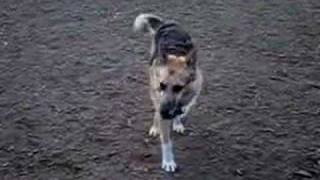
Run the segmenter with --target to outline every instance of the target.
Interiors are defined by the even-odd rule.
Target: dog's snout
[[[179,115],[181,115],[183,112],[181,108],[175,106],[177,105],[173,102],[168,102],[164,104],[161,107],[160,113],[162,118],[165,119],[172,119]]]
[[[183,111],[181,107],[177,107],[179,108],[176,108],[175,113],[176,115],[180,115],[183,114]]]
[[[160,109],[160,113],[163,119],[170,119],[174,118],[174,112],[175,106],[174,102],[170,101],[162,104]]]

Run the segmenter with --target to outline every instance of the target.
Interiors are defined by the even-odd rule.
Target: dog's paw
[[[154,137],[158,135],[159,135],[160,131],[158,127],[152,125],[149,131],[149,135]]]
[[[180,122],[174,122],[173,125],[173,129],[175,132],[183,134],[185,129],[183,124]]]
[[[168,172],[175,172],[177,166],[175,162],[173,161],[175,160],[165,161],[163,159],[162,164],[162,169],[163,169]]]

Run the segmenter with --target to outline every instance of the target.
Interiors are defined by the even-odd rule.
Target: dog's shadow
[[[211,171],[212,165],[215,161],[215,151],[214,144],[210,142],[207,138],[211,133],[207,131],[199,131],[199,129],[194,126],[186,125],[187,128],[183,135],[175,133],[173,134],[174,144],[174,152],[176,157],[176,161],[178,165],[177,171],[172,175],[178,179],[199,179],[201,174],[201,179],[206,179],[206,174]],[[210,178],[207,179],[212,179],[212,177]]]
[[[200,178],[205,180],[208,179],[212,180],[212,171],[214,171],[214,165],[217,160],[216,155],[216,147],[214,143],[209,141],[209,137],[214,135],[213,132],[208,131],[196,126],[196,123],[189,122],[185,122],[186,131],[182,134],[172,132],[173,148],[174,153],[176,162],[178,166],[174,173],[165,172],[161,167],[161,154],[160,141],[159,137],[150,137],[147,132],[143,135],[144,141],[140,143],[139,152],[133,152],[131,158],[135,163],[140,164],[144,164],[141,170],[149,174],[150,177],[154,177],[154,179],[163,179],[167,180],[174,179],[198,179]]]

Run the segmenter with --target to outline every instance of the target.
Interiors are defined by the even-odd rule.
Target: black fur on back
[[[174,23],[165,23],[159,27],[154,37],[155,49],[155,50],[152,55],[151,59],[150,64],[152,64],[154,59],[156,58],[160,58],[160,61],[165,62],[166,58],[168,54],[171,54],[179,56],[187,55],[194,47],[192,40],[189,34],[186,32],[178,25]]]

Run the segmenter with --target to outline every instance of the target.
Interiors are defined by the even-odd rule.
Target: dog
[[[160,135],[162,155],[162,169],[169,172],[174,172],[177,167],[174,157],[172,141],[170,135],[172,129],[179,133],[183,133],[185,129],[183,124],[184,120],[190,109],[195,103],[200,93],[203,79],[202,74],[197,61],[196,48],[190,36],[179,24],[172,21],[164,21],[161,17],[151,14],[140,14],[135,18],[134,25],[134,31],[139,32],[148,33],[151,38],[151,43],[150,54],[151,54],[149,70],[150,84],[150,95],[154,106],[155,112],[152,125],[149,131],[149,135],[154,136]]]

